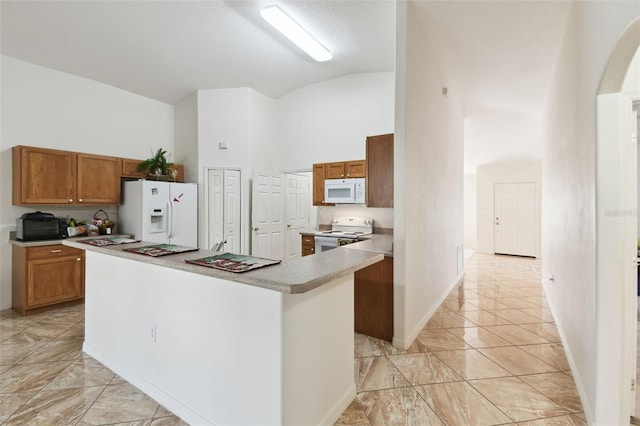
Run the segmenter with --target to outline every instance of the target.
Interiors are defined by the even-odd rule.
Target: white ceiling
[[[395,5],[393,1],[324,0],[188,1],[2,1],[0,12],[0,50],[3,54],[98,81],[171,104],[176,103],[197,89],[249,87],[275,98],[303,86],[351,73],[394,70]],[[541,158],[541,116],[570,4],[563,1],[421,1],[415,1],[413,10],[424,25],[425,33],[439,44],[449,80],[449,90],[460,98],[466,115],[465,136],[465,172],[473,171],[476,165],[505,160]],[[275,2],[320,40],[334,55],[332,62],[316,63],[282,37],[259,17],[259,9]]]

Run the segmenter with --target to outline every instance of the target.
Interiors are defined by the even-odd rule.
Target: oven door
[[[315,236],[315,254],[325,251],[337,248],[338,246],[338,238],[334,237]]]

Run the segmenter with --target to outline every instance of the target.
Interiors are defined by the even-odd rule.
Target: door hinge
[[[636,382],[635,378],[632,378],[631,381],[631,390],[632,392],[636,390]]]

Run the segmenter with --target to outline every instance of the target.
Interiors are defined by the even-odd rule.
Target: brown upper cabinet
[[[123,158],[122,161],[122,172],[120,176],[130,178],[146,178],[149,176],[144,172],[140,172],[136,171],[137,166],[142,160]]]
[[[336,204],[324,202],[324,183],[325,179],[366,178],[366,160],[355,160],[355,161],[320,163],[313,164],[313,206],[333,206]]]
[[[326,163],[326,172],[325,179],[331,179],[356,178],[364,178],[366,175],[366,160],[356,160],[358,161],[338,162]]]
[[[327,163],[320,163],[316,164],[313,164],[313,206],[321,206],[334,205],[332,204],[328,204],[324,202],[324,183],[326,176]]]
[[[366,140],[366,167],[367,171],[366,200],[367,207],[393,207],[394,185],[394,134],[383,134],[385,135],[369,136]]]
[[[150,178],[145,172],[141,172],[135,171],[138,165],[142,160],[126,158],[122,158],[122,168],[121,177],[126,178],[134,178],[139,179]],[[175,182],[184,182],[184,166],[181,164],[175,164],[171,167],[178,172]]]
[[[13,148],[13,205],[22,205],[38,204],[47,205],[88,205],[119,204],[120,194],[120,178],[121,164],[119,158],[86,154],[42,148],[17,146]]]

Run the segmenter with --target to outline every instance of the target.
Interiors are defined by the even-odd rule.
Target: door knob
[[[287,228],[291,228],[291,224],[289,224],[288,223]]]
[[[253,230],[257,232],[259,229],[258,227],[254,228]]]

